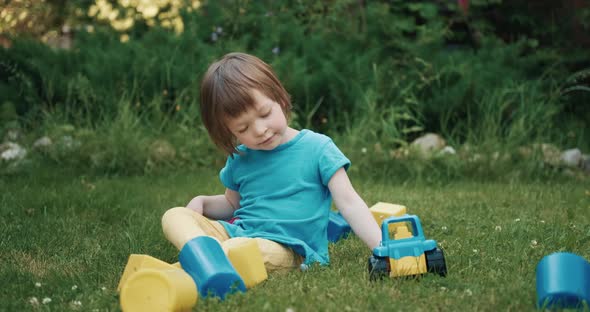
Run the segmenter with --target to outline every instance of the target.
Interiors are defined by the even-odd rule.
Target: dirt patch
[[[46,255],[33,255],[29,253],[21,251],[12,251],[7,254],[8,263],[12,263],[15,267],[17,271],[29,273],[37,277],[42,278],[53,272],[60,272],[60,275],[64,273],[68,276],[72,274],[78,273],[82,270],[69,264],[59,263],[61,262]]]

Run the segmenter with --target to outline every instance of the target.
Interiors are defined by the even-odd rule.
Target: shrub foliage
[[[272,65],[292,96],[294,104],[293,124],[336,135],[354,136],[348,141],[378,144],[386,150],[398,148],[424,132],[438,132],[454,143],[518,145],[537,140],[553,141],[559,144],[584,146],[587,136],[580,128],[590,117],[587,109],[579,108],[588,101],[587,76],[578,74],[576,84],[568,84],[567,77],[589,65],[590,59],[578,47],[575,36],[562,36],[554,43],[546,38],[557,38],[555,28],[543,28],[543,10],[525,18],[522,11],[525,4],[507,6],[500,1],[485,0],[471,1],[469,11],[462,10],[455,2],[433,1],[368,1],[337,0],[316,2],[284,1],[202,1],[200,7],[189,6],[176,12],[182,17],[183,32],[179,32],[157,25],[149,27],[144,23],[136,23],[125,31],[125,40],[117,29],[96,20],[91,27],[76,26],[73,49],[61,50],[24,36],[14,37],[10,48],[0,48],[0,99],[3,109],[3,130],[16,126],[38,134],[66,124],[95,133],[93,142],[105,136],[120,136],[113,144],[133,145],[142,140],[123,132],[138,131],[150,142],[164,135],[181,145],[191,139],[212,151],[198,120],[198,90],[200,78],[210,62],[231,51],[242,51],[255,54]],[[523,25],[510,34],[498,21],[517,23],[519,18]],[[87,145],[104,154],[110,139]],[[110,168],[129,167],[112,152]],[[195,147],[183,154],[189,160],[202,156]],[[500,18],[489,11],[508,7]],[[149,157],[145,156],[138,161],[145,170]],[[80,9],[88,10],[88,3],[79,2]],[[92,22],[87,15],[78,22]],[[574,33],[564,26],[561,31]]]

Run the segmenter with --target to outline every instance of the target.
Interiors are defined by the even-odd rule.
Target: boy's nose
[[[259,136],[264,135],[267,129],[266,125],[263,122],[259,121],[260,122],[256,122],[254,127],[255,133],[255,134]]]

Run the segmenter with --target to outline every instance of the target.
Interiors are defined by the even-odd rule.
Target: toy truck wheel
[[[427,251],[425,253],[426,260],[427,264],[427,268],[428,272],[438,274],[444,277],[447,273],[447,269],[443,251],[437,247],[437,248]]]
[[[368,266],[369,276],[370,280],[376,280],[381,279],[388,276],[389,274],[388,258],[375,256],[373,254],[368,260]]]

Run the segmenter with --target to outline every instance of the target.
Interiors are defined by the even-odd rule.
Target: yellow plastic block
[[[398,217],[403,215],[407,213],[407,209],[405,206],[396,204],[381,202],[379,202],[369,208],[378,225],[381,227],[382,224],[385,219],[394,216]],[[396,223],[394,224],[390,224],[388,228],[389,233],[393,233],[396,227],[402,223]]]
[[[229,247],[228,252],[228,258],[244,282],[247,288],[250,288],[260,283],[268,278],[268,275],[264,263],[262,255],[257,242],[253,239],[249,239]]]
[[[427,272],[425,256],[423,253],[421,256],[417,257],[410,256],[404,257],[398,260],[390,257],[390,277],[397,277],[404,276],[419,275]]]
[[[121,288],[127,279],[136,272],[137,272],[141,269],[147,269],[147,268],[163,270],[172,269],[177,268],[172,265],[153,257],[147,255],[135,254],[130,254],[129,258],[117,288],[117,291],[121,291]]]
[[[375,219],[380,226],[385,218],[393,216],[401,216],[406,214],[407,209],[405,206],[401,205],[382,202],[379,202],[369,208]]]
[[[409,230],[408,226],[403,224],[404,223],[401,223],[397,225],[395,229],[394,239],[397,240],[407,238],[409,238],[413,236],[411,231]]]
[[[133,274],[124,283],[121,288],[120,299],[121,308],[124,312],[147,311],[168,311],[172,312],[181,311],[191,311],[192,307],[197,303],[198,295],[196,286],[192,278],[184,271],[180,269],[163,269],[165,270],[147,268]]]

